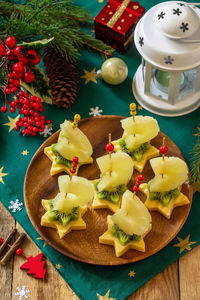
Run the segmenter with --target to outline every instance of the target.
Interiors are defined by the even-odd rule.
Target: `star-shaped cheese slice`
[[[121,205],[122,197],[122,195],[120,195],[120,199],[119,199],[118,203],[114,203],[108,200],[104,199],[99,199],[97,195],[97,191],[95,189],[95,193],[92,205],[92,208],[97,209],[103,208],[107,208],[111,210],[111,211],[115,213],[116,212],[118,211]],[[95,181],[90,181],[93,183],[99,180],[93,180]]]
[[[179,252],[180,254],[185,250],[186,250],[190,251],[191,249],[191,245],[195,244],[197,242],[194,242],[190,241],[190,234],[184,239],[183,239],[179,237],[177,237],[178,241],[180,242],[178,243],[173,245],[174,247],[178,247],[180,248]]]
[[[189,204],[190,202],[188,198],[182,193],[180,193],[178,197],[171,199],[171,200],[167,206],[163,205],[160,201],[156,200],[150,200],[149,197],[149,192],[147,183],[143,183],[145,184],[141,184],[139,188],[141,192],[143,192],[147,197],[147,198],[144,204],[145,204],[148,209],[152,211],[154,210],[158,211],[168,219],[170,219],[172,212],[175,207],[177,207]]]
[[[50,171],[50,175],[52,176],[59,173],[63,172],[63,171],[70,175],[70,168],[63,164],[57,164],[56,161],[56,156],[51,149],[51,146],[44,148],[44,152],[47,156],[52,162],[51,170]],[[93,159],[94,158],[90,157],[87,162],[81,163],[79,163],[74,174],[75,175],[77,175],[78,171],[80,166],[84,164],[88,164],[93,163]],[[59,142],[61,138],[61,133],[58,138],[58,142]]]
[[[139,161],[135,160],[132,156],[132,159],[134,163],[134,168],[141,173],[143,170],[147,162],[147,161],[160,155],[159,150],[153,146],[151,145],[150,149],[149,149],[143,154],[142,159],[143,160]],[[116,152],[120,152],[121,150],[121,148],[119,144],[118,140],[116,140],[112,142],[114,146],[114,151]],[[123,137],[125,137],[124,134]]]
[[[144,237],[149,233],[152,228],[152,225],[150,225],[149,229],[142,235],[139,241],[131,241],[124,246],[120,244],[120,243],[117,237],[113,236],[110,232],[111,229],[114,224],[110,215],[108,215],[107,218],[108,230],[99,237],[99,243],[103,244],[110,245],[114,246],[116,256],[119,257],[121,256],[130,249],[134,249],[143,252],[145,252],[145,248]]]
[[[47,216],[50,209],[49,202],[48,200],[44,200],[43,198],[42,203],[42,205],[46,211],[46,213],[42,216],[41,221],[41,225],[44,226],[53,228],[57,229],[58,234],[60,238],[62,238],[68,233],[73,230],[79,230],[86,229],[86,224],[83,220],[82,217],[86,211],[87,210],[87,206],[79,207],[79,218],[76,220],[70,221],[65,227],[58,221],[49,221]]]

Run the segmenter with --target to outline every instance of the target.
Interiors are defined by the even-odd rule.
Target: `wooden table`
[[[162,272],[152,279],[136,292],[127,298],[127,300],[196,300],[200,299],[200,246],[198,246]],[[44,281],[34,279],[26,274],[26,272],[19,269],[20,266],[24,261],[23,257],[15,256],[7,265],[6,267],[0,266],[0,290],[1,294],[0,299],[5,300],[19,299],[15,294],[17,291],[17,287],[21,288],[24,286],[30,291],[27,294],[29,300],[78,300],[78,298],[54,268],[48,260],[47,263],[47,275]],[[0,203],[0,237],[6,236],[13,228],[17,228],[21,233],[23,230],[20,226]],[[29,237],[23,244],[23,249],[26,254],[34,256],[41,252]],[[90,300],[96,300],[94,299],[87,299]]]

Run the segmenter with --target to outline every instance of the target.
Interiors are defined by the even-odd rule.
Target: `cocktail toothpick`
[[[160,146],[159,150],[162,155],[162,159],[164,160],[164,157],[167,152],[168,152],[168,148],[165,144],[165,137],[163,137],[163,144],[164,145]]]
[[[80,121],[81,117],[79,114],[75,114],[74,117],[74,121],[72,123],[72,127],[75,128],[78,126],[78,122]]]
[[[108,136],[109,139],[109,143],[106,144],[106,149],[109,153],[109,157],[111,160],[111,154],[114,149],[114,146],[111,142],[111,134],[110,132]],[[111,170],[109,170],[109,176],[111,176]]]
[[[133,188],[133,198],[134,198],[136,194],[139,190],[139,187],[143,180],[144,180],[144,176],[141,174],[140,173],[137,177],[137,179],[136,183]]]
[[[135,103],[131,103],[130,106],[130,114],[132,115],[133,119],[133,121],[135,121],[136,109],[136,104]]]

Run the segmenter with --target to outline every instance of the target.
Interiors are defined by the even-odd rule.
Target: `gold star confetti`
[[[87,82],[94,81],[92,82],[97,83],[96,76],[97,78],[97,74],[95,74],[96,68],[93,69],[93,70],[89,72],[90,71],[84,70],[84,75],[83,75],[80,77],[85,79],[85,83],[84,83],[85,85],[89,83]]]
[[[56,264],[56,268],[59,269],[61,268],[61,265],[60,264]]]
[[[136,273],[135,272],[134,270],[130,270],[129,275],[128,273],[129,277],[134,277]]]
[[[142,106],[140,105],[138,105],[138,110],[142,110]]]
[[[99,3],[103,3],[105,1],[103,0],[98,0]]]
[[[1,178],[5,176],[9,174],[7,173],[2,173],[4,166],[0,168],[0,182],[4,184],[3,178]]]
[[[44,241],[43,248],[46,247],[47,243],[48,242]],[[42,240],[42,241],[44,240],[40,237],[36,238],[38,240]]]
[[[109,289],[108,292],[103,296],[102,296],[97,293],[97,296],[99,300],[116,300],[116,298],[111,298],[109,297],[110,291]]]
[[[24,156],[26,155],[30,152],[28,150],[24,150],[20,153]]]
[[[181,254],[184,250],[186,250],[190,251],[191,249],[191,245],[195,244],[197,242],[192,242],[188,241],[190,240],[190,234],[184,239],[179,238],[181,237],[177,237],[177,238],[179,242],[179,243],[172,245],[175,247],[180,247],[179,253]]]
[[[17,117],[13,119],[9,116],[8,115],[9,122],[2,125],[9,126],[9,129],[8,134],[10,132],[15,128],[16,124],[16,123],[19,119],[20,115],[17,116]]]

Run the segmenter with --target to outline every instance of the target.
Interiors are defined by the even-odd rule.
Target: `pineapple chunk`
[[[111,158],[107,155],[100,157],[96,160],[101,172],[101,173],[105,174],[101,179],[98,185],[98,191],[100,192],[104,190],[112,191],[113,190],[120,185],[123,184],[127,185],[132,176],[134,164],[131,158],[128,154],[122,152],[120,153],[115,153],[111,154]],[[109,170],[111,170],[111,175],[109,175]]]
[[[148,116],[142,116],[138,115],[140,116],[135,116],[135,122],[132,117],[126,118],[122,120],[121,119],[122,128],[124,129],[124,133],[126,137],[125,139],[127,148],[131,151],[137,148],[141,145],[147,142],[156,137],[159,131],[160,130],[156,119],[153,118]]]
[[[71,181],[69,176],[67,175],[63,175],[58,178],[58,183],[60,191],[54,199],[53,202],[54,209],[65,213],[70,212],[73,207],[82,206],[86,205],[89,202],[93,199],[94,195],[94,188],[91,182],[84,178],[83,177],[73,176]]]
[[[155,174],[155,176],[152,180],[150,186],[150,191],[153,192],[166,192],[174,189],[180,186],[187,180],[188,176],[188,168],[186,163],[181,159],[177,157],[165,157],[163,161],[162,157],[158,157],[158,158],[151,159],[150,162],[152,168]]]
[[[93,151],[92,147],[87,137],[78,127],[76,128],[72,128],[71,122],[66,120],[62,125],[61,123],[61,134],[62,138],[61,138],[60,142],[58,142],[55,148],[63,157],[67,159],[72,161],[72,160],[74,156],[78,156],[80,164],[81,163],[86,162],[89,158],[92,155]]]
[[[135,195],[133,199],[133,193],[128,190],[123,194],[121,207],[112,217],[112,221],[121,229],[126,233],[130,235],[136,234],[137,235],[142,235],[148,230],[151,225],[152,219],[150,214],[148,210],[141,200]]]

